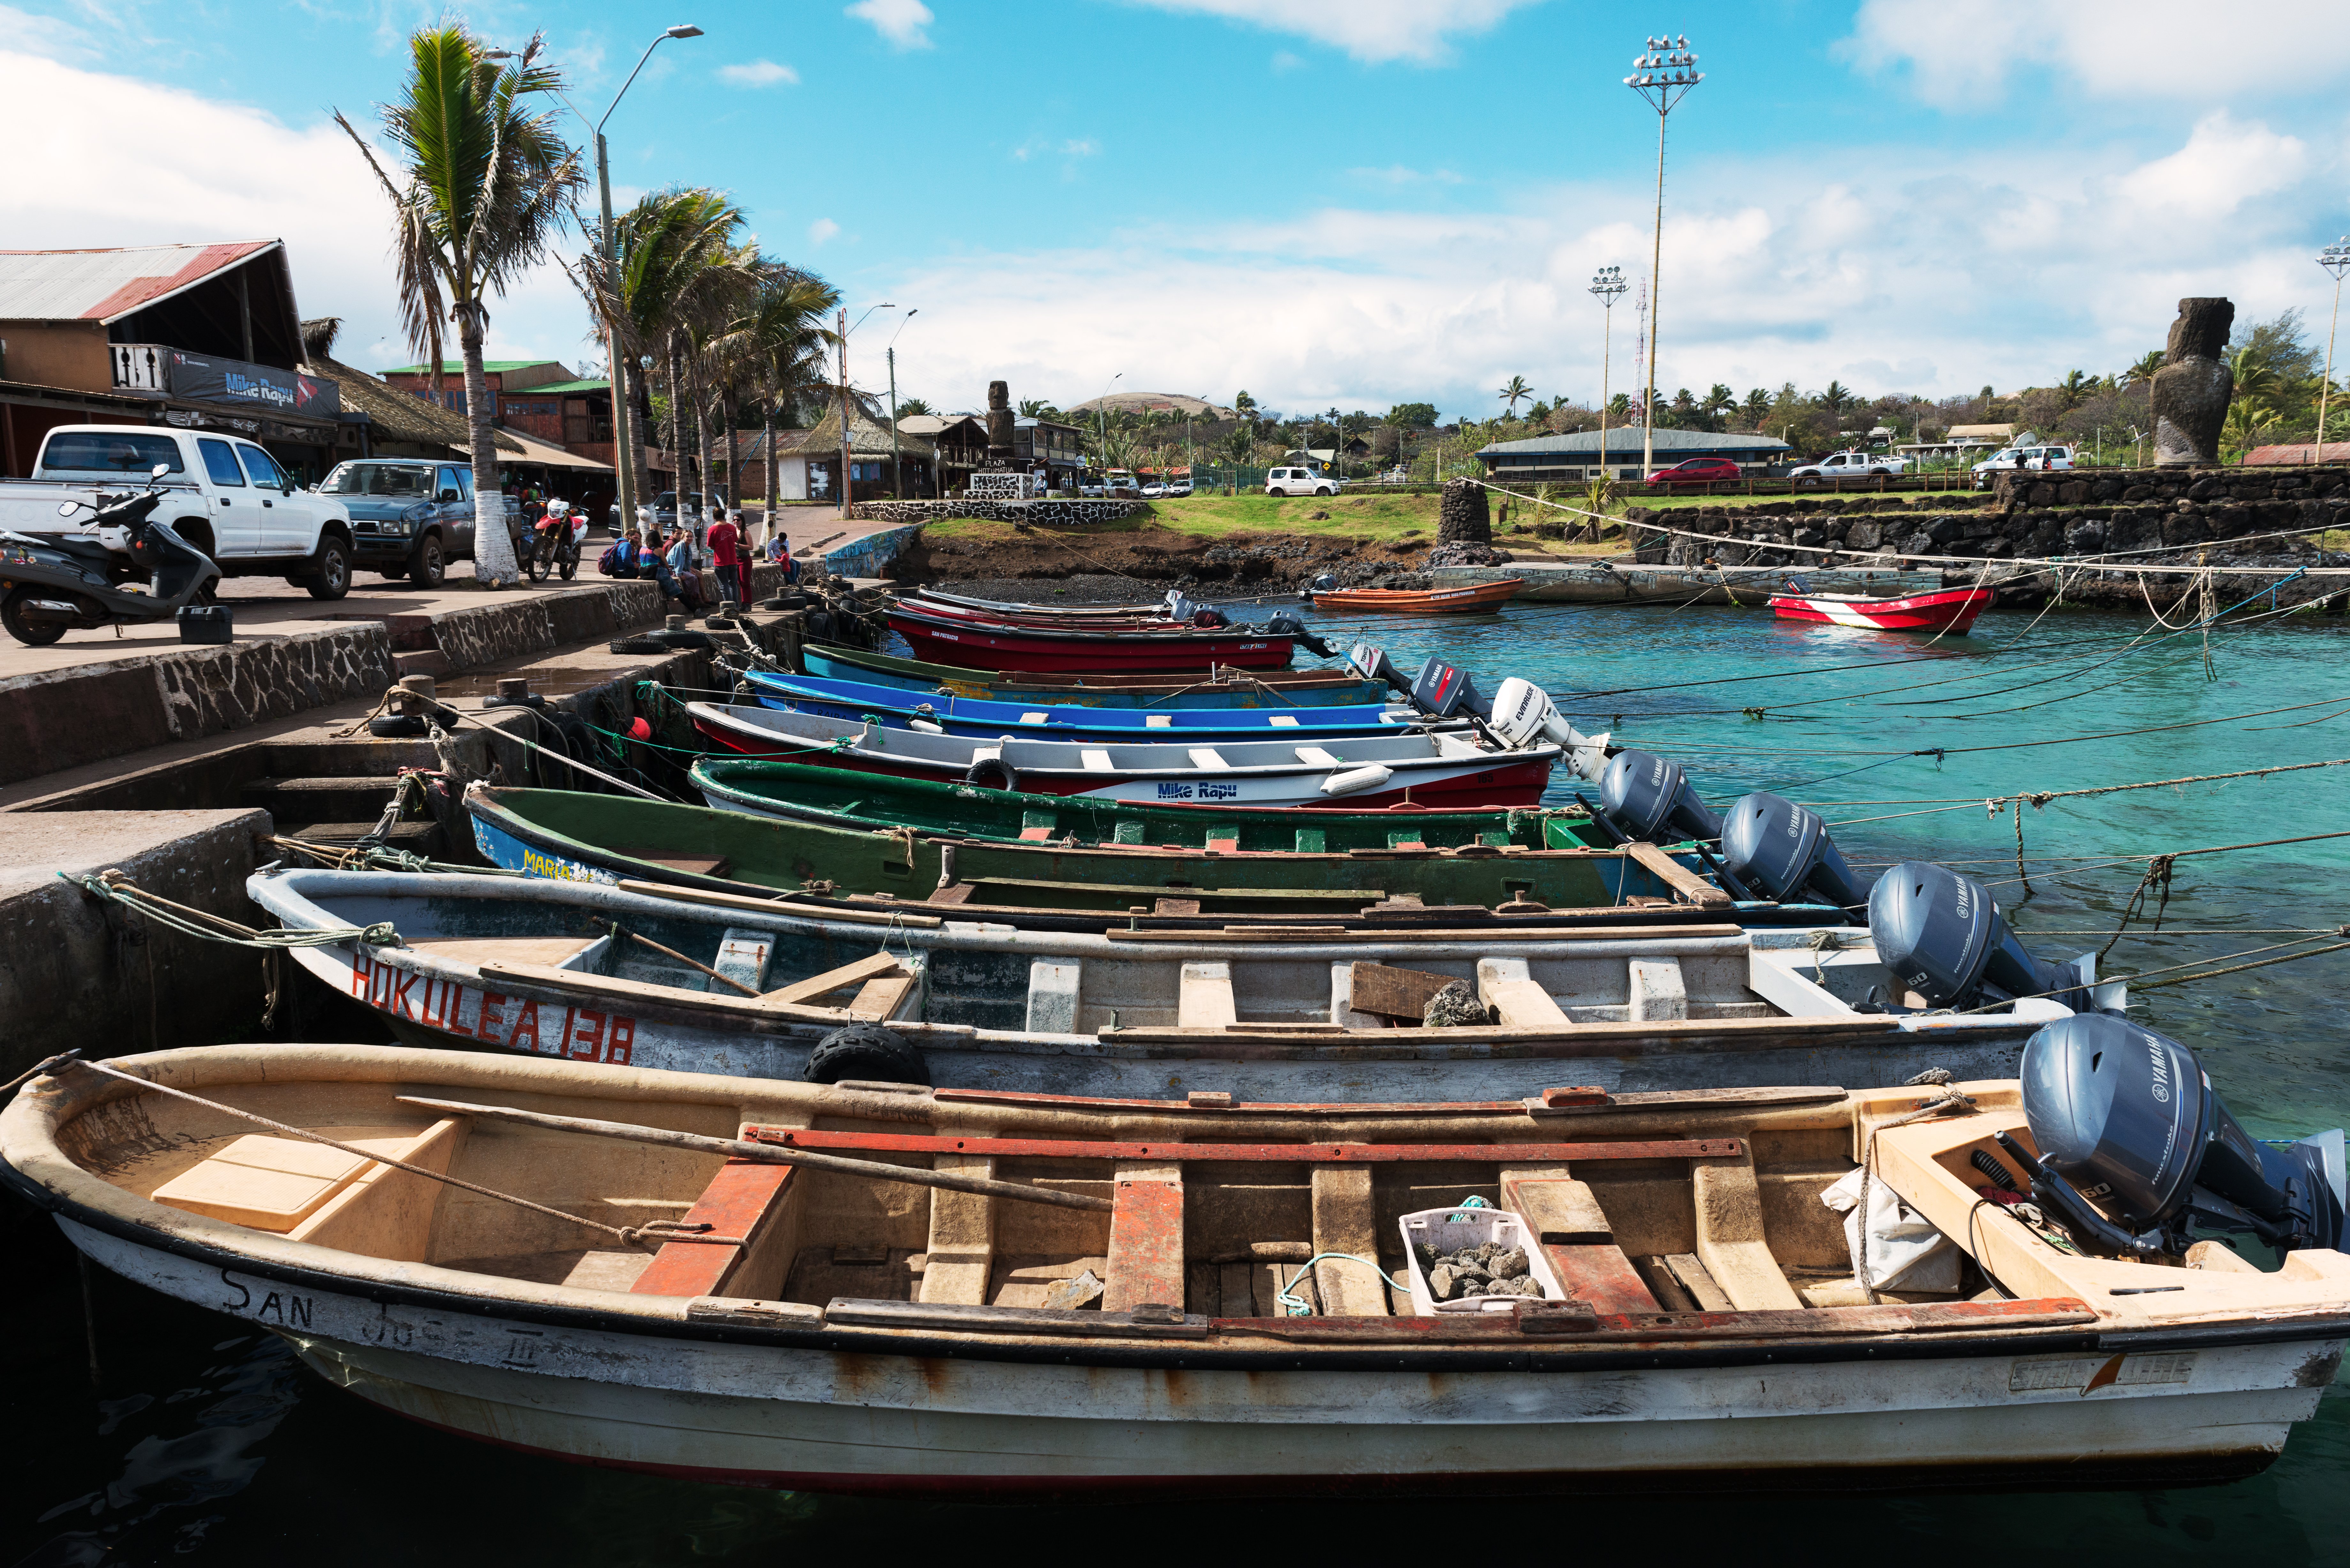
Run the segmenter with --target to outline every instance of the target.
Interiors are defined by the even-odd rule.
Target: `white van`
[[[1265,493],[1272,495],[1335,495],[1336,483],[1317,470],[1308,467],[1281,467],[1273,469],[1267,474]]]
[[[1990,490],[1999,471],[2067,471],[2074,467],[2074,448],[2060,445],[2007,448],[1973,465],[1971,471],[1977,490]]]

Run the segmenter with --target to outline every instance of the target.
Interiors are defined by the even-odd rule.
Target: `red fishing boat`
[[[1884,630],[1966,634],[1980,612],[1993,601],[1993,591],[1983,587],[1942,590],[1889,597],[1802,592],[1800,581],[1790,581],[1788,593],[1773,597],[1768,602],[1777,618]]]
[[[1108,626],[1082,628],[949,617],[921,605],[900,602],[888,611],[889,624],[909,643],[917,660],[1029,672],[1118,673],[1204,671],[1212,664],[1244,670],[1281,670],[1291,664],[1295,639],[1290,635],[1239,627],[1200,628],[1170,621],[1147,629]]]

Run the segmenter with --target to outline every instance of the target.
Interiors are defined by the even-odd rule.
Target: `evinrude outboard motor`
[[[1700,800],[1680,765],[1643,751],[1626,750],[1610,760],[1600,780],[1600,801],[1593,815],[1624,841],[1667,842],[1715,839],[1721,834],[1721,819]]]
[[[2334,1248],[2341,1238],[2345,1187],[2344,1133],[2338,1129],[2280,1147],[2252,1139],[2235,1121],[2189,1050],[2173,1040],[2112,1014],[2088,1014],[2050,1023],[2025,1046],[2020,1075],[2023,1104],[2038,1158],[2004,1132],[1997,1141],[2030,1175],[2032,1196],[2088,1251],[2106,1255],[2178,1255],[2191,1243],[2190,1224],[2251,1234],[2277,1249]]]
[[[1731,877],[1765,898],[1783,902],[1819,902],[1853,909],[1868,900],[1868,889],[1854,876],[1817,814],[1768,792],[1753,792],[1741,798],[1722,817],[1721,855]]]
[[[1285,612],[1274,614],[1264,624],[1263,630],[1267,635],[1288,637],[1318,658],[1332,657],[1333,650],[1326,642],[1309,631],[1303,622]]]
[[[1885,873],[1867,895],[1868,924],[1877,954],[1899,985],[1920,995],[1929,1007],[1960,1009],[2016,997],[2045,996],[2080,1013],[2094,1009],[2095,954],[2060,964],[2036,959],[2023,949],[1981,882],[1932,863],[1904,861]]]

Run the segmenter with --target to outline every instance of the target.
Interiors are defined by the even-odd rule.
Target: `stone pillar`
[[[2232,372],[2224,357],[2235,308],[2226,298],[2191,297],[2179,300],[2178,315],[2170,330],[2165,364],[2154,379],[2151,391],[2156,461],[2160,467],[2214,463],[2219,461],[2219,442],[2232,394]]]
[[[986,424],[989,442],[989,461],[992,465],[1006,465],[1013,460],[1014,441],[1014,418],[1009,405],[1007,382],[996,379],[989,384]]]
[[[1481,482],[1458,477],[1445,483],[1440,501],[1439,542],[1490,545],[1492,538],[1486,492]]]

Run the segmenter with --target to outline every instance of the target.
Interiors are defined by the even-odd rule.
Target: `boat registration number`
[[[631,1016],[567,1005],[557,1012],[556,1004],[513,998],[371,961],[364,948],[353,961],[350,994],[370,1006],[424,1027],[510,1049],[584,1061],[627,1064],[631,1062],[637,1023]]]
[[[2108,1356],[2020,1360],[2012,1365],[2010,1385],[2011,1393],[2077,1391],[2084,1396],[2106,1386],[2127,1387],[2188,1383],[2199,1353],[2188,1352]]]

